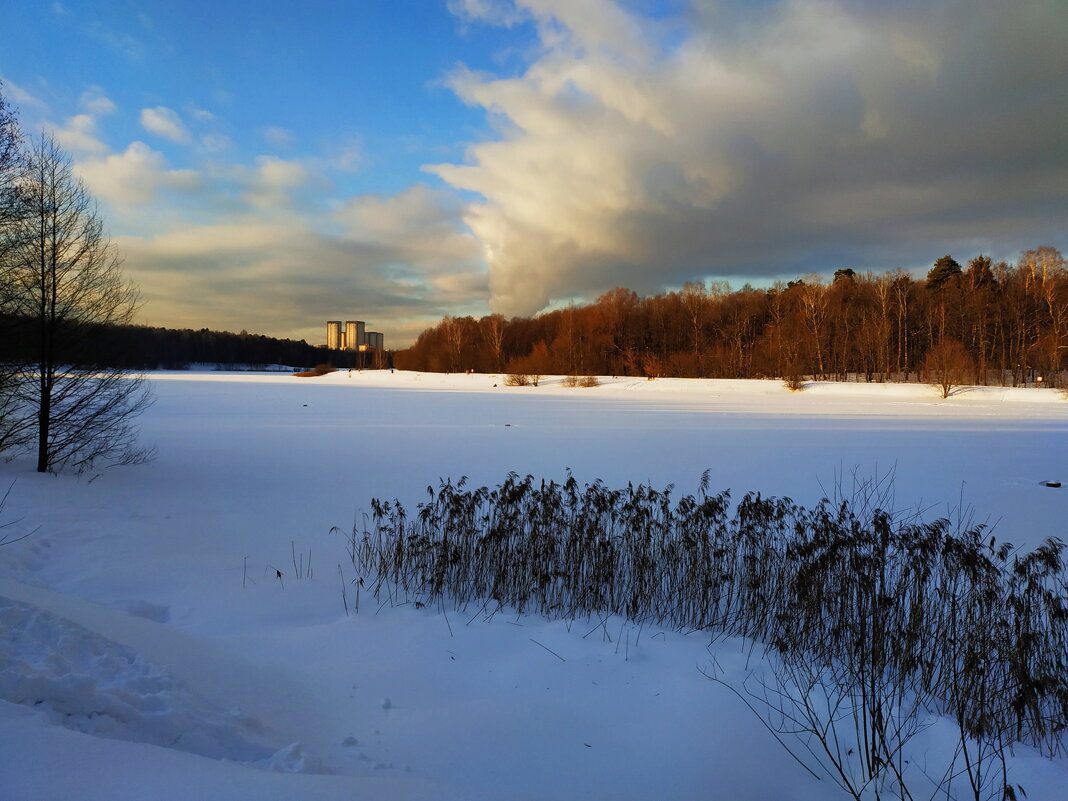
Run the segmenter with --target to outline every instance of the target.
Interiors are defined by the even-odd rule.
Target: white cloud
[[[158,106],[154,108],[143,108],[140,114],[140,123],[145,130],[158,136],[180,144],[188,144],[191,140],[191,136],[178,114],[172,109],[162,106]]]
[[[350,199],[334,218],[343,225],[346,240],[390,250],[395,261],[405,264],[425,275],[432,273],[465,274],[475,271],[483,275],[481,284],[485,283],[479,243],[461,223],[461,206],[451,194],[421,185],[416,185],[392,196],[366,195]]]
[[[80,99],[80,103],[86,112],[94,116],[105,116],[116,111],[117,107],[115,103],[108,97],[100,87],[93,86],[82,92]]]
[[[234,176],[246,185],[242,197],[250,205],[260,209],[283,208],[290,204],[293,192],[310,184],[315,178],[301,162],[284,160],[271,156],[261,156],[256,159],[257,166],[253,169],[239,168],[233,172]]]
[[[200,179],[193,170],[168,170],[165,158],[142,142],[136,141],[128,146],[124,152],[110,154],[104,157],[80,162],[76,165],[76,171],[95,195],[118,209],[123,210],[149,203],[154,200],[161,190],[193,191],[200,186]]]
[[[144,43],[134,36],[111,29],[98,20],[94,20],[87,25],[85,29],[88,34],[97,39],[116,52],[133,62],[142,62],[148,49]]]
[[[201,148],[208,153],[218,153],[230,149],[234,143],[228,137],[222,134],[212,133],[201,137],[200,142]]]
[[[293,146],[296,142],[296,138],[293,132],[287,129],[277,126],[269,126],[260,131],[265,142],[273,148],[280,149],[287,149]]]
[[[782,0],[755,10],[746,4],[698,4],[674,21],[647,19],[623,2],[551,0],[455,0],[449,7],[466,19],[509,25],[528,19],[536,24],[540,46],[523,74],[499,78],[458,68],[448,83],[463,101],[484,109],[498,135],[469,146],[464,163],[427,167],[455,188],[480,195],[464,212],[489,264],[493,306],[504,313],[532,313],[556,298],[595,294],[620,284],[650,292],[706,275],[790,275],[839,267],[843,258],[856,266],[889,267],[889,251],[903,262],[944,252],[953,242],[974,239],[978,231],[1005,238],[1006,248],[1063,235],[1054,221],[1068,213],[1068,195],[1048,189],[1051,175],[1068,187],[1068,105],[1048,102],[1068,81],[1068,56],[1056,37],[1059,0],[1035,1],[1024,14],[1000,5],[979,7],[957,0],[936,11],[925,4],[860,4],[844,0]]]
[[[262,188],[269,190],[288,190],[297,188],[307,183],[309,176],[305,167],[297,162],[284,160],[273,157],[264,156],[257,159],[257,165],[255,183]]]
[[[470,21],[479,21],[495,25],[511,26],[528,18],[519,8],[506,0],[448,0],[447,5],[450,12],[462,19]]]
[[[362,144],[356,137],[348,137],[334,142],[326,149],[325,164],[328,168],[348,173],[355,172],[364,164],[365,156]]]
[[[10,102],[26,107],[32,107],[42,110],[47,109],[47,104],[42,100],[6,77],[0,76],[0,81],[2,81],[4,92]]]
[[[334,166],[341,171],[350,172],[357,170],[363,161],[363,153],[361,148],[355,145],[348,145],[340,149],[335,155],[333,159]]]
[[[58,144],[64,149],[78,155],[98,155],[107,152],[108,148],[96,135],[96,125],[94,117],[88,114],[79,114],[68,118],[62,126],[53,126],[52,132]]]
[[[98,119],[116,112],[117,106],[99,86],[90,86],[80,94],[79,104],[85,112],[68,117],[61,125],[53,124],[49,126],[58,144],[66,150],[79,157],[98,157],[108,152],[109,148],[98,136]]]

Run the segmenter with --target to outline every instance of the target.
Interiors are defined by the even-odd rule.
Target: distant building
[[[327,348],[331,350],[340,350],[344,348],[344,334],[341,321],[327,321]]]
[[[347,321],[345,324],[345,339],[343,347],[347,350],[354,351],[359,350],[361,345],[366,344],[365,333],[365,323],[362,321]]]
[[[384,341],[383,334],[379,332],[368,331],[366,334],[366,348],[369,352],[370,366],[377,368],[381,368],[386,366],[386,360],[384,350]]]
[[[376,366],[383,365],[384,343],[383,333],[378,332],[366,331],[365,321],[350,321],[345,322],[343,327],[341,321],[327,321],[327,348],[331,350],[342,350],[363,352],[371,352],[371,359]]]

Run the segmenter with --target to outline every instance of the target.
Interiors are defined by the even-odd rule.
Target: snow
[[[27,458],[0,465],[0,490],[15,482],[0,521],[18,520],[2,533],[33,536],[0,548],[0,798],[9,801],[56,799],[617,799],[828,799],[842,795],[795,764],[735,696],[703,675],[713,658],[706,635],[641,628],[618,619],[569,622],[383,604],[362,591],[359,613],[345,614],[340,583],[351,576],[343,536],[366,518],[371,498],[400,499],[412,510],[439,478],[467,476],[473,485],[496,484],[510,471],[560,480],[569,467],[581,482],[602,478],[609,487],[643,480],[692,492],[708,467],[713,490],[756,491],[812,503],[841,482],[893,472],[896,505],[940,517],[960,507],[995,525],[997,539],[1031,547],[1063,532],[1068,492],[1041,483],[1066,480],[1068,401],[1049,389],[967,388],[944,400],[928,386],[814,383],[793,394],[778,382],[607,378],[596,388],[567,388],[554,376],[537,387],[506,387],[502,376],[343,371],[309,380],[278,373],[179,372],[150,373],[157,402],[142,418],[143,442],[159,447],[155,462],[75,477],[38,476]],[[1018,749],[1011,774],[1033,801],[1062,799],[1068,768]],[[728,678],[744,675],[746,655],[728,641],[713,650]],[[935,725],[923,741],[933,755],[940,748]]]

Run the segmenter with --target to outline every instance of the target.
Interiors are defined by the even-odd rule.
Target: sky
[[[945,252],[962,261],[981,252],[1011,260],[1023,249],[1047,244],[1068,251],[1068,19],[1063,0],[661,0],[214,0],[5,0],[0,80],[28,135],[49,131],[70,154],[144,298],[140,321],[153,325],[247,331],[324,342],[326,319],[363,319],[397,348],[446,315],[527,315],[626,286],[646,295],[694,280],[728,280],[734,288],[838,269],[924,271]]]

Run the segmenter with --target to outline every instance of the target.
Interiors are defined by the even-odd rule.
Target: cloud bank
[[[532,314],[554,299],[591,295],[620,284],[648,292],[703,276],[764,277],[849,266],[881,269],[925,263],[952,248],[1022,248],[1060,237],[1068,211],[1068,103],[1064,102],[1068,52],[1062,45],[1068,26],[1061,0],[1020,3],[921,2],[869,3],[852,0],[788,0],[764,5],[696,0],[677,17],[646,18],[610,0],[576,3],[565,0],[453,0],[450,7],[469,24],[534,25],[538,50],[520,75],[499,77],[457,68],[447,83],[468,104],[483,109],[498,135],[469,146],[465,162],[427,167],[451,186],[480,196],[463,211],[488,263],[492,307],[507,314]]]
[[[357,196],[329,215],[330,226],[319,215],[300,216],[284,209],[273,210],[253,203],[248,211],[225,216],[221,222],[175,226],[155,235],[116,238],[130,274],[140,286],[148,309],[182,327],[240,329],[306,338],[313,343],[322,343],[326,318],[366,318],[369,324],[387,332],[390,348],[413,339],[426,325],[488,293],[478,243],[462,229],[459,206],[450,194],[418,184],[394,196]]]

